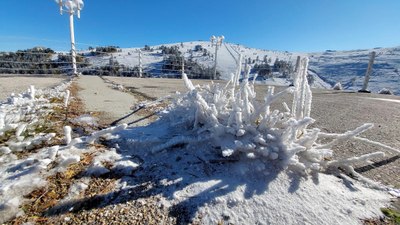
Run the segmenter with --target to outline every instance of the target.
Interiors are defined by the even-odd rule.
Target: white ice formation
[[[153,147],[152,152],[156,153],[166,148],[180,144],[188,144],[205,142],[210,143],[217,149],[221,149],[220,155],[227,157],[260,159],[265,163],[273,162],[282,167],[306,174],[324,171],[339,172],[339,168],[357,176],[361,176],[354,171],[352,164],[359,162],[368,162],[371,158],[384,156],[384,152],[378,152],[341,160],[332,160],[333,154],[332,147],[340,143],[353,139],[366,142],[393,152],[399,153],[399,151],[383,144],[356,136],[373,127],[373,124],[365,124],[352,131],[341,134],[328,134],[321,132],[319,128],[308,129],[307,127],[315,121],[310,116],[312,100],[312,93],[306,77],[308,69],[308,58],[302,58],[300,68],[294,78],[294,86],[274,94],[274,87],[269,87],[268,92],[263,102],[257,101],[254,86],[254,81],[248,81],[248,69],[244,74],[242,83],[238,83],[241,72],[240,64],[236,73],[232,75],[231,80],[225,85],[215,84],[203,86],[194,86],[184,73],[183,76],[184,82],[189,92],[177,100],[165,116],[175,117],[170,121],[179,121],[175,126],[184,126],[191,131],[188,135],[177,136],[160,145]],[[293,100],[291,109],[287,104],[283,102],[283,111],[279,111],[274,104],[277,99],[289,93],[293,93]],[[365,177],[364,181],[368,181]]]

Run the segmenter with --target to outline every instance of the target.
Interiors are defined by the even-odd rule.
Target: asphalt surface
[[[81,89],[79,92],[78,96],[83,102],[86,108],[86,111],[93,112],[101,112],[97,115],[101,121],[101,124],[111,124],[115,121],[124,122],[128,122],[133,120],[137,120],[141,117],[131,111],[138,102],[136,98],[131,94],[113,88],[112,84],[106,82],[101,78],[97,76],[81,76],[77,78],[77,84]],[[136,124],[138,126],[146,124],[146,121],[142,121]],[[126,117],[126,120],[123,118]]]

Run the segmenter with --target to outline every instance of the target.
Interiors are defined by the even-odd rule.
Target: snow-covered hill
[[[345,51],[335,51],[329,50],[319,53],[297,53],[293,52],[264,50],[246,47],[242,45],[227,43],[223,43],[218,52],[218,64],[217,69],[221,74],[221,79],[230,79],[230,74],[236,71],[240,53],[244,59],[252,61],[251,65],[260,64],[265,58],[272,67],[276,59],[289,62],[294,66],[296,63],[297,56],[306,56],[310,57],[309,75],[314,81],[311,87],[318,88],[332,88],[335,83],[342,82],[344,89],[355,90],[361,89],[363,82],[369,59],[369,53],[376,50],[377,56],[373,67],[373,71],[368,88],[373,92],[379,92],[380,89],[386,88],[392,91],[397,95],[400,95],[400,48],[380,48],[363,50]],[[214,63],[214,55],[215,49],[210,42],[202,41],[194,41],[181,43],[167,44],[163,45],[168,47],[177,46],[186,59],[190,58],[199,63],[207,67],[213,67]],[[153,50],[147,51],[142,51],[142,65],[145,69],[150,67],[154,74],[160,73],[164,58],[158,45],[149,47]],[[112,53],[113,59],[122,65],[133,67],[139,65],[139,48],[124,48],[116,53]],[[104,66],[110,63],[110,54],[105,55],[93,56],[88,57],[91,64],[95,66]],[[290,84],[291,80],[283,80],[279,78],[259,82],[261,83],[283,85]],[[202,49],[206,49],[206,54],[202,51],[194,51],[195,47],[200,45]]]
[[[373,72],[370,79],[369,86],[369,90],[376,93],[385,88],[393,91],[396,95],[400,95],[400,47],[395,48],[379,48],[362,50],[346,51],[332,51],[328,50],[321,53],[313,53],[309,54],[310,60],[310,70],[316,73],[326,82],[332,85],[340,81],[345,89],[358,90],[362,87],[370,55],[370,52],[375,51],[377,54],[373,67]]]

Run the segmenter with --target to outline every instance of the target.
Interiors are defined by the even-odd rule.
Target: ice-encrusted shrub
[[[390,90],[386,88],[382,88],[384,89],[379,90],[378,94],[393,95],[393,92]]]
[[[308,58],[304,58],[294,80],[294,86],[286,89],[278,93],[274,93],[274,88],[270,86],[263,102],[257,102],[254,87],[254,80],[249,82],[247,78],[249,71],[245,71],[243,82],[239,84],[239,78],[241,71],[239,63],[237,71],[226,85],[214,84],[203,86],[194,86],[184,73],[183,78],[189,92],[178,99],[165,116],[175,122],[174,126],[180,126],[187,130],[187,135],[178,135],[167,142],[153,148],[151,152],[155,153],[169,147],[180,144],[203,143],[211,143],[215,149],[220,149],[222,157],[237,157],[241,155],[250,158],[257,158],[267,163],[274,162],[283,167],[306,174],[308,173],[342,168],[353,174],[357,174],[350,165],[356,162],[363,162],[375,157],[383,156],[382,151],[352,158],[340,160],[328,160],[333,158],[332,147],[337,144],[354,138],[395,152],[399,151],[382,144],[356,136],[373,127],[373,124],[365,124],[352,131],[341,134],[328,134],[321,132],[319,128],[307,129],[307,127],[315,121],[310,116],[312,100],[312,93],[307,80]],[[273,109],[271,104],[287,93],[294,94],[291,108],[283,102],[284,111]]]
[[[339,82],[338,82],[333,86],[333,90],[343,90],[342,84]]]

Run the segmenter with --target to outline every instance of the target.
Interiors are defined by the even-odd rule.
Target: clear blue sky
[[[117,45],[121,47],[139,47],[146,44],[152,45],[185,41],[208,40],[211,35],[225,35],[227,42],[238,43],[251,47],[266,49],[309,52],[330,49],[338,50],[380,47],[400,46],[400,0],[237,0],[84,0],[85,4],[80,20],[76,22],[76,41],[94,46],[105,45]],[[0,51],[24,49],[39,45],[67,51],[69,38],[68,15],[60,16],[56,3],[52,0],[0,0]],[[78,49],[88,48],[87,45],[79,44]]]

